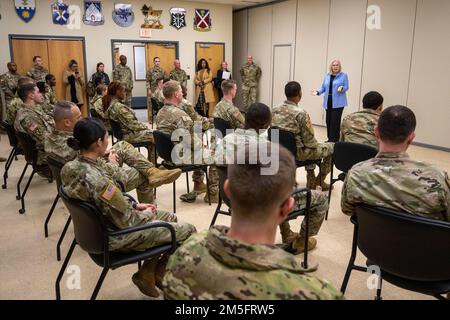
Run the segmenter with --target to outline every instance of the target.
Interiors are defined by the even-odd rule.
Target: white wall
[[[126,3],[132,3],[136,18],[134,24],[126,29],[116,25],[112,19],[112,13],[115,1],[102,1],[105,18],[105,24],[101,26],[89,26],[82,23],[79,30],[70,30],[63,26],[53,25],[50,6],[56,0],[38,0],[36,15],[29,23],[24,23],[17,15],[14,8],[14,1],[2,1],[1,5],[2,17],[0,21],[0,73],[7,72],[6,64],[10,60],[8,34],[70,36],[82,36],[86,38],[87,64],[88,74],[93,74],[97,61],[104,61],[107,72],[112,75],[111,39],[139,40],[139,30],[144,18],[140,10],[144,4],[148,5],[149,1],[141,0],[127,0]],[[226,44],[225,56],[231,68],[233,62],[232,51],[232,7],[228,5],[201,3],[182,1],[152,0],[150,3],[153,8],[164,10],[161,21],[165,29],[152,31],[152,38],[147,40],[159,40],[178,41],[180,58],[184,67],[193,80],[195,70],[195,41],[214,42],[222,42]],[[193,29],[194,8],[201,8],[210,9],[212,21],[212,30],[208,32],[198,32]],[[178,31],[169,25],[170,19],[169,9],[173,7],[181,7],[187,9],[187,27]],[[73,5],[83,6],[83,0],[71,0],[66,2]],[[194,86],[192,80],[189,83],[191,99]]]
[[[416,142],[430,145],[450,150],[450,127],[447,122],[450,117],[450,80],[447,73],[450,68],[450,43],[448,36],[450,32],[450,1],[446,0],[289,0],[260,7],[234,12],[234,29],[248,24],[247,34],[239,33],[239,37],[234,39],[234,60],[240,63],[233,66],[235,75],[248,54],[252,54],[256,63],[262,67],[263,75],[260,85],[259,101],[272,106],[272,97],[277,96],[280,92],[272,93],[273,59],[273,47],[278,44],[291,44],[295,52],[293,64],[293,78],[301,83],[303,90],[302,106],[310,113],[313,123],[317,125],[324,125],[324,112],[322,106],[322,98],[311,96],[309,91],[316,90],[320,85],[332,59],[341,59],[343,70],[349,75],[350,87],[348,94],[349,106],[345,109],[346,114],[360,109],[361,100],[365,93],[371,90],[379,91],[385,97],[385,106],[404,103],[415,111],[418,121]],[[366,19],[372,15],[367,13],[367,8],[372,5],[379,6],[381,14],[381,30],[371,30],[366,27]],[[248,52],[240,43],[248,43]],[[278,89],[283,90],[283,85]]]
[[[142,45],[139,43],[132,43],[122,42],[120,43],[116,43],[115,47],[119,49],[119,54],[121,55],[125,55],[127,58],[127,65],[131,68],[133,75],[134,84],[133,93],[134,96],[145,96],[146,94],[146,81],[137,81],[135,80],[134,59],[134,46],[138,45]],[[142,43],[143,46],[146,43]]]

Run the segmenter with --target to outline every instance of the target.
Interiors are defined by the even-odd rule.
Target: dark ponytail
[[[67,142],[68,146],[77,151],[80,150],[88,150],[92,144],[98,141],[98,139],[103,140],[107,132],[102,122],[97,119],[93,118],[84,118],[79,120],[75,126],[73,133],[73,138],[69,138]]]

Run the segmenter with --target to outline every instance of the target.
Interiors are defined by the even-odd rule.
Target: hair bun
[[[72,137],[70,137],[67,141],[67,145],[73,149],[77,151],[80,150],[80,142],[76,139]]]

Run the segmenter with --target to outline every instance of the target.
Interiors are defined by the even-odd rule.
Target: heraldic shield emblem
[[[195,9],[194,22],[194,30],[203,32],[210,31],[211,31],[211,26],[212,26],[210,14],[210,10],[208,9]]]
[[[34,16],[36,11],[36,7],[35,0],[15,0],[15,8],[16,12],[21,19],[25,22],[28,23]]]
[[[100,1],[84,1],[84,5],[85,11],[83,18],[83,22],[87,25],[91,25],[95,26],[104,24],[104,16],[102,12],[102,5]]]
[[[62,0],[58,0],[57,2],[51,5],[52,13],[52,19],[54,24],[65,25],[67,25],[69,21],[70,14],[69,13],[69,9],[68,5],[64,4]]]
[[[123,4],[119,3],[121,4],[115,4],[114,10],[112,14],[113,21],[118,25],[122,27],[128,27],[132,25],[135,19],[135,16],[133,11],[132,10],[132,5],[130,4]]]
[[[170,14],[171,18],[170,21],[170,25],[178,30],[182,28],[187,26],[186,21],[186,10],[183,8],[174,8],[170,9]]]

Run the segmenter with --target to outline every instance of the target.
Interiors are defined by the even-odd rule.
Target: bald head
[[[181,64],[180,60],[176,59],[175,61],[174,59],[174,66],[176,69],[180,69],[181,68]]]
[[[7,66],[7,67],[9,71],[10,72],[14,74],[17,72],[17,66],[15,62],[12,61],[8,63]]]
[[[249,55],[247,58],[247,63],[249,64],[253,64],[253,56]]]
[[[53,117],[55,121],[55,127],[59,130],[68,132],[72,132],[74,127],[77,122],[81,119],[82,115],[79,108],[73,103],[68,101],[59,101],[54,108]]]

